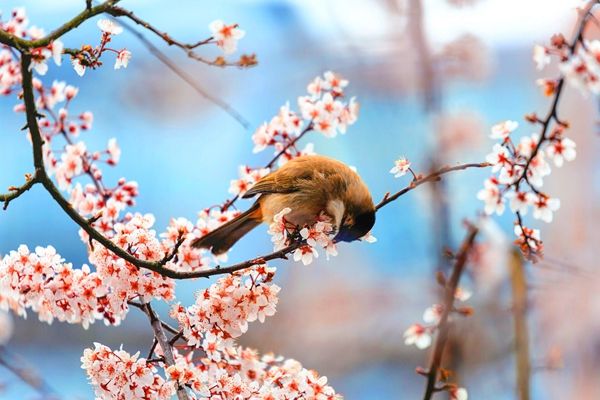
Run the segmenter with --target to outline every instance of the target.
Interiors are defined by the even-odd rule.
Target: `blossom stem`
[[[436,391],[436,386],[438,374],[440,368],[445,347],[449,336],[450,326],[448,319],[450,314],[454,308],[455,294],[461,277],[466,265],[469,253],[474,243],[479,230],[474,225],[469,225],[468,232],[460,248],[455,261],[450,278],[445,286],[445,290],[443,304],[443,309],[438,326],[438,335],[435,344],[429,368],[427,374],[427,383],[423,400],[430,400]]]

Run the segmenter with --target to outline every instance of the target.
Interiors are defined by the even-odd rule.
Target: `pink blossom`
[[[553,221],[553,212],[557,211],[560,207],[560,200],[555,198],[549,198],[547,195],[539,194],[533,201],[533,217],[549,223]]]
[[[394,166],[389,172],[393,174],[397,178],[403,176],[409,171],[411,164],[409,160],[404,157],[400,157],[399,159],[394,162]]]
[[[114,66],[114,69],[127,68],[129,62],[131,58],[131,52],[125,49],[118,51]]]
[[[575,142],[567,138],[556,138],[547,148],[547,153],[548,157],[552,159],[557,167],[561,167],[565,161],[573,161],[576,157],[576,146]]]
[[[533,49],[533,59],[536,64],[536,68],[541,71],[545,66],[549,64],[551,60],[548,49],[546,47],[539,45],[535,45]]]
[[[518,122],[510,120],[505,121],[497,124],[492,127],[490,137],[494,139],[505,139],[514,131],[518,128]]]
[[[404,333],[405,345],[412,345],[414,344],[417,348],[422,349],[428,348],[432,342],[432,336],[427,328],[419,324],[412,324]]]
[[[490,215],[494,213],[501,215],[504,211],[504,200],[501,194],[497,179],[493,178],[488,178],[484,183],[484,189],[480,190],[477,195],[477,198],[484,201],[486,214]]]
[[[98,28],[103,32],[109,34],[117,35],[122,33],[123,31],[123,27],[122,27],[118,24],[112,20],[108,19],[100,19],[97,23]]]
[[[239,29],[237,24],[226,25],[222,20],[215,20],[209,24],[209,29],[211,30],[213,38],[217,41],[217,46],[223,49],[225,54],[230,54],[236,51],[237,45],[237,41],[245,36],[245,31]]]

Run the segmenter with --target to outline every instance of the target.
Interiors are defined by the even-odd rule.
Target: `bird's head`
[[[359,239],[367,234],[372,228],[375,222],[375,209],[371,210],[355,213],[349,212],[344,215],[338,232],[334,239],[334,240],[338,241],[351,242]]]

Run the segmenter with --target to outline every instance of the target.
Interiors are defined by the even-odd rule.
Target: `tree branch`
[[[6,210],[8,206],[11,201],[17,198],[30,189],[37,183],[39,182],[37,170],[34,175],[26,174],[26,182],[22,186],[16,187],[13,186],[9,187],[9,193],[5,194],[0,194],[0,202],[4,202],[3,209]]]
[[[171,345],[169,343],[160,320],[157,316],[149,303],[144,304],[153,330],[155,339],[162,350],[164,355],[164,362],[167,367],[170,366],[175,365],[175,361]],[[182,386],[178,386],[177,391],[177,396],[179,400],[189,400],[189,398],[186,389]]]
[[[193,77],[180,68],[164,53],[158,48],[140,32],[135,29],[134,27],[120,20],[120,24],[140,41],[148,50],[152,54],[167,67],[195,90],[199,94],[223,110],[242,125],[242,127],[246,130],[250,128],[250,124],[247,119],[240,114],[240,112],[235,109],[229,104],[223,100],[210,94],[205,90],[195,81]]]
[[[529,333],[526,316],[527,312],[527,284],[523,260],[520,254],[515,250],[511,256],[510,266],[511,270],[512,300],[512,310],[514,321],[515,344],[517,387],[517,392],[519,400],[530,400],[530,382],[531,370],[529,348]]]
[[[469,225],[467,236],[463,242],[457,255],[450,279],[445,286],[445,290],[442,313],[438,327],[438,335],[436,340],[430,365],[427,375],[427,383],[423,400],[430,400],[433,395],[437,390],[436,386],[438,373],[440,369],[445,346],[449,337],[450,325],[448,320],[450,314],[454,308],[455,294],[461,277],[466,265],[469,253],[474,243],[478,230],[475,226]]]
[[[377,210],[394,201],[403,195],[421,185],[425,183],[439,181],[442,175],[455,171],[468,169],[469,168],[483,168],[491,166],[491,164],[486,162],[481,163],[472,163],[462,164],[450,167],[450,166],[443,167],[437,171],[425,176],[421,176],[414,179],[409,186],[399,191],[392,195],[388,193],[384,197],[376,206]]]
[[[11,34],[3,30],[0,30],[0,43],[16,48],[22,51],[26,49],[38,48],[47,46],[52,42],[80,25],[87,20],[97,15],[104,13],[120,1],[121,0],[109,0],[95,7],[87,8],[67,22],[44,37],[36,40],[26,40]]]

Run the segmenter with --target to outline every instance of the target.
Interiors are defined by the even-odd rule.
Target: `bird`
[[[333,241],[351,242],[359,239],[369,233],[375,222],[376,209],[368,187],[355,171],[342,162],[322,155],[303,155],[290,160],[278,169],[257,181],[248,191],[243,194],[242,198],[251,198],[258,195],[257,199],[249,209],[214,230],[192,242],[192,247],[210,249],[213,254],[218,255],[225,253],[246,234],[262,223],[271,224],[276,214],[287,208],[292,209],[285,217],[287,222],[299,227],[313,224],[322,212],[330,218],[336,233]]]

